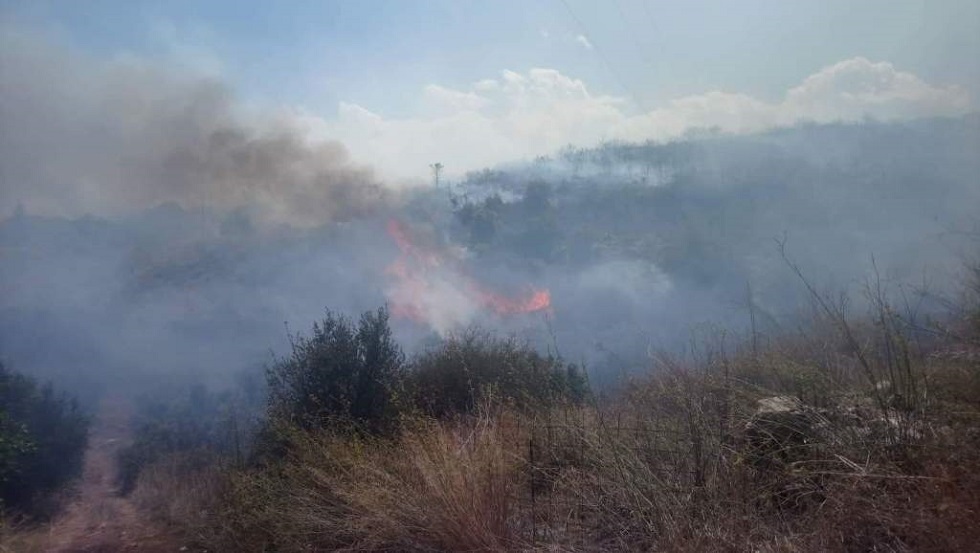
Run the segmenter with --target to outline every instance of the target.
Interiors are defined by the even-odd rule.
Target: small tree
[[[371,432],[380,432],[389,427],[392,418],[394,393],[399,382],[405,357],[390,333],[388,309],[381,308],[373,312],[365,312],[356,326],[349,318],[328,311],[322,322],[314,324],[311,337],[297,336],[292,338],[292,350],[289,356],[274,363],[267,373],[269,388],[269,411],[273,419],[287,420],[307,429],[321,426],[329,420],[341,420],[353,423]]]

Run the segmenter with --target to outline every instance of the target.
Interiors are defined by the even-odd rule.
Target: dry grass
[[[177,527],[189,541],[205,542],[203,538],[212,534],[214,521],[211,516],[217,507],[216,501],[224,491],[225,476],[218,459],[210,459],[210,463],[199,457],[174,455],[165,458],[145,468],[141,472],[135,488],[128,498],[136,507],[152,516],[157,522]]]
[[[503,551],[516,549],[521,543],[516,527],[518,479],[517,460],[493,417],[482,417],[470,424],[452,425],[425,423],[405,434],[395,448],[380,445],[346,475],[349,486],[341,490],[353,513],[352,521],[363,537],[353,548],[371,550],[385,549],[459,551]]]
[[[559,406],[519,412],[502,407],[454,421],[410,420],[395,437],[369,439],[333,431],[285,431],[291,454],[280,462],[244,471],[213,471],[175,486],[182,471],[158,469],[144,478],[139,496],[197,532],[200,542],[217,551],[719,551],[799,552],[814,551],[959,551],[980,542],[980,390],[980,363],[968,356],[945,354],[958,349],[955,343],[917,341],[883,305],[877,324],[857,325],[827,318],[804,333],[769,345],[764,351],[728,353],[721,340],[684,360],[661,355],[651,376],[631,383],[614,401],[594,406]],[[207,504],[204,523],[187,522]],[[787,411],[759,411],[762,405],[789,406]]]
[[[290,458],[284,462],[246,473],[199,474],[192,482],[179,483],[187,472],[166,470],[177,463],[157,467],[142,479],[135,495],[145,504],[192,529],[200,545],[220,551],[334,551],[508,551],[522,549],[518,504],[520,471],[510,438],[503,435],[497,417],[486,416],[455,425],[420,420],[394,441],[365,439],[337,433],[292,433]]]
[[[973,429],[949,426],[920,440],[915,454],[890,457],[882,444],[850,440],[845,426],[819,434],[827,438],[783,459],[780,451],[753,452],[743,442],[748,407],[736,407],[727,426],[716,426],[716,415],[690,412],[692,402],[643,404],[686,384],[656,382],[625,406],[603,413],[587,408],[565,409],[535,418],[500,412],[455,423],[422,421],[395,440],[370,442],[326,433],[298,437],[292,458],[277,466],[226,477],[222,503],[201,529],[211,532],[210,549],[222,551],[461,551],[638,551],[938,551],[965,550],[980,537],[974,521],[980,513],[980,443],[964,441]],[[752,461],[752,455],[777,457],[780,461],[761,465]],[[702,387],[689,388],[689,400],[701,399]],[[184,501],[179,487],[169,500]]]

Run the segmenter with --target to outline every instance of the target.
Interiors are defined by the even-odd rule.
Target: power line
[[[593,48],[601,62],[616,81],[620,87],[633,101],[633,102],[641,112],[645,111],[644,106],[637,96],[630,87],[626,86],[625,81],[612,65],[593,39],[591,41]],[[587,28],[580,18],[576,15],[566,0],[559,0],[562,4],[579,29],[582,34],[588,38],[590,35]]]
[[[634,46],[635,50],[644,64],[648,69],[653,70],[653,64],[642,41],[639,39],[635,30],[635,26],[629,25],[630,18],[628,18],[622,6],[621,0],[614,0],[614,4],[623,23],[623,27],[629,30],[627,33]],[[646,2],[642,2],[644,10],[651,21],[651,24],[654,30],[652,34],[656,35],[656,27],[652,15]]]

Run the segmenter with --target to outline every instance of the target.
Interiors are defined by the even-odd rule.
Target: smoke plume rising
[[[191,74],[166,65],[133,58],[106,61],[88,58],[54,42],[9,28],[0,28],[0,172],[0,213],[8,215],[19,205],[34,213],[69,216],[89,214],[101,216],[131,213],[164,203],[222,211],[245,210],[260,222],[306,226],[358,217],[375,209],[386,195],[370,169],[352,162],[340,142],[311,140],[297,117],[284,113],[253,113],[238,103],[230,89],[216,79]]]
[[[214,379],[268,362],[270,353],[286,350],[290,333],[304,330],[328,308],[350,315],[388,303],[398,338],[410,351],[471,324],[516,334],[588,366],[594,375],[644,368],[653,348],[683,349],[694,327],[709,321],[743,333],[752,309],[760,333],[774,335],[791,327],[800,310],[800,288],[776,252],[774,238],[787,238],[787,249],[823,289],[857,291],[874,263],[893,287],[917,285],[942,294],[955,288],[958,259],[976,249],[968,234],[980,203],[980,119],[975,115],[880,122],[849,116],[848,123],[800,124],[754,134],[701,133],[665,142],[609,142],[599,147],[569,147],[529,163],[519,162],[472,173],[441,188],[393,191],[348,157],[340,143],[312,139],[298,116],[246,108],[222,82],[131,57],[107,61],[85,57],[46,39],[5,28],[0,40],[0,355],[21,369],[76,380],[188,375]]]

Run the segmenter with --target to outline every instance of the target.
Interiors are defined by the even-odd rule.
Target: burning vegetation
[[[399,256],[387,267],[386,272],[393,280],[387,293],[393,314],[426,325],[442,334],[459,326],[472,318],[474,311],[485,311],[500,316],[516,315],[551,310],[551,296],[549,290],[530,288],[521,296],[509,296],[492,290],[468,275],[459,249],[441,248],[434,243],[421,243],[405,223],[392,219],[387,224],[387,233],[398,246]]]
[[[0,553],[626,552],[899,553],[979,550],[980,530],[980,94],[980,2],[913,2],[882,12],[883,1],[731,10],[716,22],[704,5],[646,10],[648,2],[518,2],[365,2],[265,2],[227,18],[232,3],[118,2],[0,2]],[[891,59],[833,56],[858,50]],[[712,32],[684,41],[707,21]]]
[[[269,227],[247,213],[160,207],[126,219],[59,219],[20,212],[0,224],[0,280],[23,293],[0,298],[0,344],[11,356],[0,389],[15,404],[0,416],[0,487],[6,493],[0,537],[27,552],[30,541],[17,526],[37,524],[60,496],[51,488],[78,471],[87,415],[9,370],[23,367],[82,395],[83,409],[93,410],[106,383],[132,397],[127,440],[114,444],[119,507],[185,548],[212,551],[869,551],[963,551],[977,542],[980,446],[977,442],[980,271],[936,245],[962,252],[976,251],[976,232],[969,225],[980,165],[969,145],[980,144],[978,119],[812,126],[747,137],[713,137],[662,145],[609,145],[590,150],[569,150],[530,166],[471,174],[447,191],[419,190],[354,220],[303,227]],[[823,272],[864,285],[858,293],[824,293]],[[941,275],[929,289],[909,284],[921,263]],[[63,454],[73,469],[44,480],[50,459]],[[927,193],[914,168],[930,168]],[[829,142],[845,151],[813,155]],[[790,230],[774,244],[772,228]],[[127,529],[109,525],[125,544]]]

